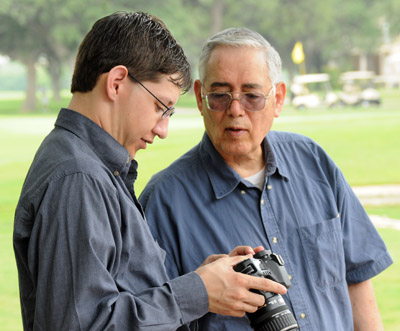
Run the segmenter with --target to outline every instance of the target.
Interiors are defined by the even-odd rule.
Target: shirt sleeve
[[[377,231],[363,207],[344,177],[341,171],[337,169],[337,189],[340,217],[342,221],[346,266],[346,278],[348,283],[359,283],[375,276],[391,265],[393,261],[384,242]]]
[[[125,246],[133,241],[135,234],[124,230],[125,225],[121,223],[121,209],[115,188],[111,185],[106,185],[92,176],[83,174],[73,174],[50,183],[41,198],[29,241],[28,254],[28,268],[36,288],[35,298],[34,329],[65,330],[172,330],[201,316],[208,311],[208,300],[204,285],[200,277],[194,272],[151,287],[142,285],[152,282],[152,276],[142,270],[149,261],[143,260],[142,245]],[[135,228],[140,234],[140,226]],[[132,254],[126,253],[133,248]]]
[[[155,186],[152,179],[142,192],[139,198],[140,203],[143,207],[149,227],[153,236],[166,252],[165,265],[167,272],[170,278],[175,278],[184,273],[184,268],[183,263],[187,262],[182,255],[180,249],[185,250],[193,245],[189,244],[185,235],[180,236],[178,232],[182,230],[183,226],[176,220],[181,217],[184,218],[190,216],[183,215],[187,209],[178,207],[173,209],[168,202],[168,197],[179,197],[180,195],[176,193],[179,189],[177,184],[168,186],[171,189],[167,192],[163,189],[164,185]],[[195,250],[190,253],[191,259],[197,255]],[[176,201],[177,205],[181,206],[181,201]],[[204,261],[202,260],[196,264],[198,266]],[[188,270],[193,270],[192,265]],[[162,219],[162,222],[157,221]],[[173,223],[171,220],[175,220]]]

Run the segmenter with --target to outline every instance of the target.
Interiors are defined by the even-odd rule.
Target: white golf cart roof
[[[320,82],[328,82],[330,79],[329,75],[324,73],[320,73],[322,74],[311,74],[301,75],[295,76],[293,82],[297,84],[317,83]]]
[[[366,80],[374,78],[375,76],[374,72],[370,71],[352,71],[348,72],[344,72],[343,74],[341,74],[340,78],[342,81],[351,80]]]

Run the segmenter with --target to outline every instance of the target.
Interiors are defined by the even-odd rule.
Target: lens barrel
[[[256,331],[279,331],[298,330],[298,324],[290,310],[288,308],[284,300],[281,295],[277,294],[273,294],[267,291],[266,294],[271,294],[271,296],[266,299],[265,305],[261,307],[254,313],[248,313],[247,316],[250,322],[252,328]]]

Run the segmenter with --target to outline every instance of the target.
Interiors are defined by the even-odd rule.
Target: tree
[[[9,56],[11,59],[20,61],[27,67],[27,79],[26,96],[22,111],[31,111],[36,109],[36,66],[40,56],[45,56],[48,60],[48,70],[51,78],[54,95],[59,98],[59,83],[62,65],[69,58],[75,55],[78,44],[94,20],[105,14],[108,8],[106,0],[97,1],[93,0],[80,1],[76,0],[63,1],[59,0],[16,0],[5,2],[0,9],[0,37],[2,41],[0,45],[0,52]]]
[[[26,97],[23,108],[25,110],[35,108],[36,104],[36,99],[35,95],[36,87],[36,72],[35,65],[39,57],[42,48],[41,41],[35,38],[38,32],[37,29],[37,24],[30,28],[30,24],[36,18],[34,17],[24,22],[19,21],[11,16],[0,13],[0,39],[3,41],[0,44],[0,49],[2,53],[6,54],[11,58],[21,61],[27,67],[27,84]]]
[[[297,67],[292,63],[290,55],[294,45],[298,41],[303,42],[306,59],[306,65],[309,72],[322,71],[328,62],[333,61],[343,67],[349,66],[351,50],[358,49],[364,52],[370,52],[377,49],[382,41],[382,22],[387,22],[392,35],[400,33],[400,3],[396,0],[389,0],[378,2],[370,0],[297,0],[270,0],[266,1],[252,0],[241,1],[229,0],[171,0],[167,1],[149,0],[85,0],[4,0],[0,9],[0,52],[24,63],[27,68],[27,92],[24,107],[28,109],[35,109],[36,72],[35,67],[39,57],[45,57],[48,63],[47,67],[52,83],[53,94],[57,98],[60,89],[59,84],[62,68],[74,58],[79,43],[95,20],[114,11],[122,10],[131,11],[145,11],[160,17],[183,47],[193,67],[196,68],[199,53],[203,43],[209,36],[225,28],[235,26],[246,26],[262,34],[280,53],[284,63],[284,68],[295,74]]]

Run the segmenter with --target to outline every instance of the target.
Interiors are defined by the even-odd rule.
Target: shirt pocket
[[[302,227],[298,229],[308,266],[310,272],[316,285],[320,287],[328,287],[336,284],[341,283],[345,280],[345,265],[343,244],[340,216],[311,226]]]

